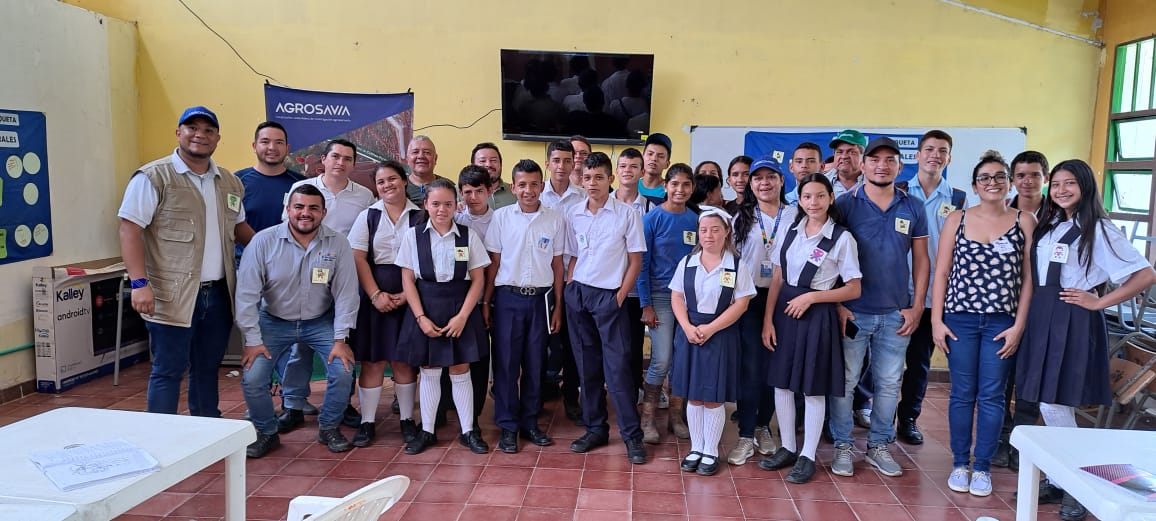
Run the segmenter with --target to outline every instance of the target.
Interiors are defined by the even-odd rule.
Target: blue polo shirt
[[[913,238],[928,237],[927,218],[920,202],[894,187],[895,195],[887,210],[881,209],[867,197],[862,185],[837,197],[836,206],[848,222],[848,227],[858,245],[860,267],[863,274],[861,297],[843,304],[852,312],[875,315],[882,315],[910,307],[912,298],[908,290],[911,273],[909,257]]]
[[[244,193],[242,203],[245,209],[246,220],[255,232],[259,231],[282,222],[282,216],[288,201],[287,196],[295,182],[305,179],[301,174],[289,169],[276,176],[267,176],[250,167],[240,170],[235,173],[244,186]],[[244,249],[239,243],[236,247],[236,252],[238,259]]]

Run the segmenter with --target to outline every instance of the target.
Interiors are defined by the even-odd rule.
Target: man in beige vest
[[[247,244],[254,233],[245,220],[242,182],[210,159],[220,139],[217,116],[203,106],[187,108],[177,122],[178,147],[170,155],[141,166],[129,181],[119,213],[119,232],[122,255],[132,288],[131,306],[145,318],[150,337],[151,370],[147,394],[148,412],[177,414],[181,382],[187,369],[189,413],[195,416],[219,417],[217,371],[226,349],[233,321],[232,304],[235,285],[234,243]]]

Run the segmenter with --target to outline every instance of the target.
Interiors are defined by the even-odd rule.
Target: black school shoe
[[[331,429],[323,429],[319,431],[318,438],[318,442],[326,445],[329,451],[335,453],[345,452],[350,450],[352,446],[348,439],[336,428]]]
[[[459,442],[462,446],[466,447],[472,452],[476,454],[484,454],[488,453],[490,449],[488,445],[482,437],[479,431],[475,430],[472,430],[467,433],[461,434],[459,437]]]
[[[261,458],[271,450],[279,446],[280,442],[279,437],[277,433],[269,434],[264,434],[258,433],[257,438],[253,443],[247,446],[245,455],[249,458]]]
[[[509,454],[514,454],[518,452],[517,432],[516,431],[503,429],[500,436],[499,442],[497,447],[499,451]]]
[[[645,447],[640,437],[634,439],[624,440],[627,450],[627,459],[633,464],[645,464],[647,460],[647,455]]]
[[[527,440],[537,446],[549,446],[554,444],[553,440],[544,432],[537,428],[526,430],[521,430],[519,433],[522,438]]]
[[[409,455],[418,455],[426,449],[435,445],[437,441],[436,436],[432,433],[422,430],[415,437],[412,441],[406,443],[404,450],[405,453]]]
[[[365,422],[360,425],[351,442],[354,447],[366,447],[372,444],[376,436],[375,427],[375,423],[371,422]]]
[[[796,462],[785,479],[789,482],[797,484],[805,483],[811,480],[816,470],[814,461],[805,456],[799,456]]]
[[[903,419],[898,422],[898,427],[896,431],[897,438],[907,444],[914,445],[920,445],[924,443],[924,438],[914,419]]]
[[[702,453],[697,451],[692,451],[680,463],[680,469],[684,472],[695,472],[700,464],[702,456]],[[691,458],[692,455],[697,455],[699,458]]]
[[[417,436],[420,431],[413,419],[400,420],[400,430],[403,439],[403,443],[407,444],[413,441]]]
[[[705,476],[711,476],[717,473],[721,464],[719,456],[710,456],[702,455],[695,471],[698,475]],[[708,457],[710,460],[709,464],[707,461]]]
[[[591,450],[608,444],[608,436],[587,432],[571,444],[570,450],[576,453],[585,453]]]
[[[288,433],[304,424],[304,416],[303,411],[292,409],[284,409],[281,414],[277,417],[278,429],[278,433]]]
[[[1082,521],[1087,515],[1087,510],[1069,494],[1063,493],[1062,503],[1059,512],[1059,517],[1064,521]]]
[[[797,454],[784,448],[780,447],[774,454],[759,461],[758,465],[760,469],[768,471],[776,470],[788,467],[796,464],[798,458]]]
[[[362,422],[362,417],[359,411],[350,404],[348,404],[343,412],[342,424],[348,427],[355,428],[359,428]]]

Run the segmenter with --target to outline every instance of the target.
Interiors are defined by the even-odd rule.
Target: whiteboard
[[[947,177],[952,186],[966,191],[971,205],[979,201],[970,186],[971,172],[983,153],[990,149],[1000,152],[1009,163],[1014,156],[1026,148],[1026,128],[992,128],[938,127],[953,137],[952,160],[947,169]],[[747,132],[795,133],[838,132],[847,127],[744,127],[699,126],[690,128],[691,142],[691,167],[708,159],[717,162],[726,170],[727,165],[735,156],[743,154],[744,142]],[[870,138],[884,134],[922,134],[935,127],[861,127],[857,129]],[[730,201],[736,196],[730,186],[724,183],[724,197]],[[792,151],[788,150],[784,152],[789,158]],[[820,143],[824,148],[828,143]]]

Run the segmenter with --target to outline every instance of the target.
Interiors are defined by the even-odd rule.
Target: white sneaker
[[[668,409],[670,405],[668,393],[664,387],[660,393],[658,404],[658,408],[663,409]]]
[[[953,491],[963,493],[969,492],[969,470],[965,467],[957,467],[951,473],[948,480],[948,487]]]
[[[736,466],[745,464],[755,453],[755,440],[752,438],[739,437],[735,447],[728,453],[727,461],[731,464]]]
[[[977,471],[972,474],[971,480],[968,491],[971,495],[981,497],[989,496],[992,492],[992,485],[989,472]]]
[[[773,454],[777,450],[777,445],[768,427],[757,427],[754,431],[754,440],[760,454],[765,456]]]

